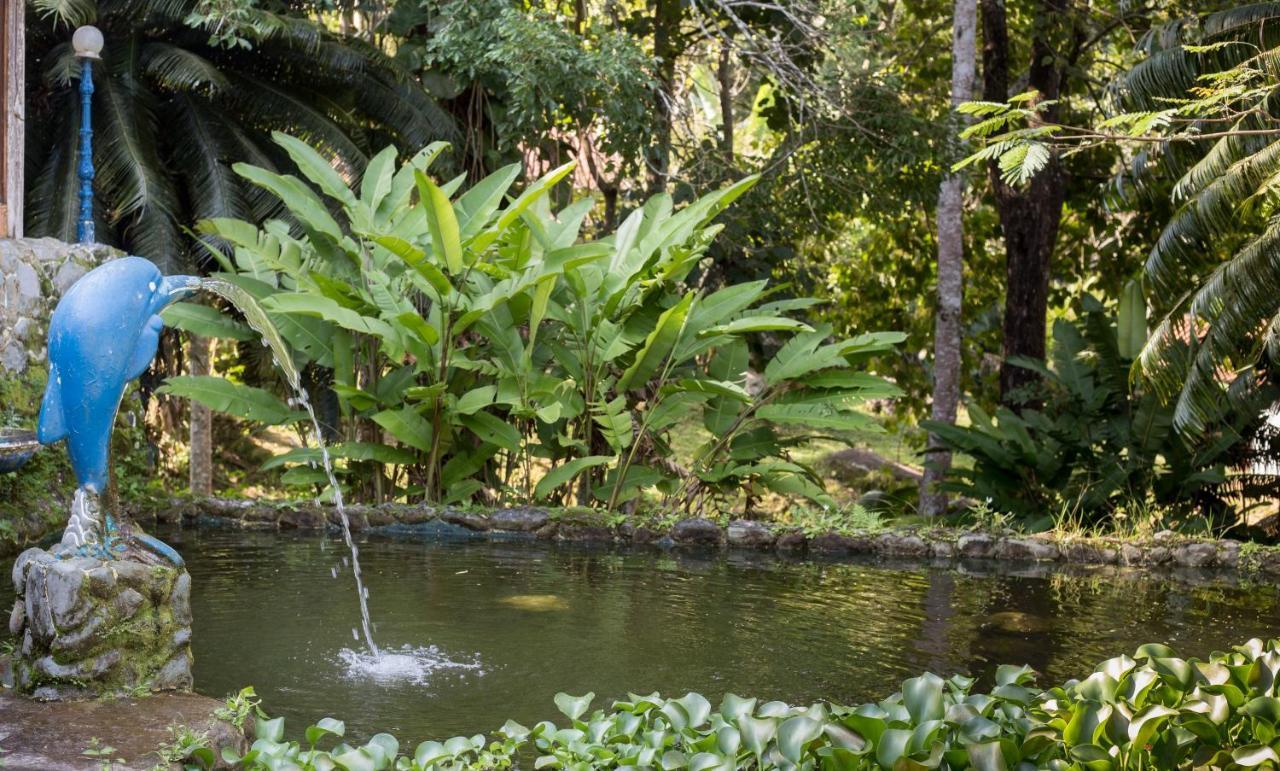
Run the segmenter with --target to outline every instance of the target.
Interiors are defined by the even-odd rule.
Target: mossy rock
[[[41,549],[29,549],[16,560],[12,574],[17,597],[10,619],[10,631],[21,640],[12,662],[17,689],[48,700],[136,694],[153,691],[189,690],[191,686],[190,576],[181,568],[85,558],[59,559]]]

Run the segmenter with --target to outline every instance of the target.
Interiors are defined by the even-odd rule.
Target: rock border
[[[724,524],[697,516],[666,523],[630,519],[619,522],[591,510],[524,507],[481,510],[399,504],[347,506],[352,530],[373,534],[442,538],[534,539],[543,541],[602,543],[670,548],[728,549],[773,552],[794,557],[838,558],[858,555],[943,561],[994,560],[999,562],[1135,567],[1158,569],[1215,569],[1280,577],[1280,548],[1225,539],[1193,538],[1165,530],[1145,539],[1059,537],[1055,535],[973,531],[947,527],[918,526],[859,532],[828,532],[813,534],[760,521],[736,519]],[[179,500],[155,513],[157,521],[201,527],[226,527],[249,530],[336,530],[341,524],[334,508],[305,502],[208,498]]]

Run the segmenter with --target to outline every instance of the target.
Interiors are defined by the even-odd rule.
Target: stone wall
[[[45,361],[45,338],[49,317],[59,297],[80,277],[97,265],[121,255],[119,251],[103,245],[73,245],[50,238],[33,239],[0,239],[0,377],[14,378],[24,375],[30,367],[39,367]]]
[[[105,246],[72,245],[51,238],[35,239],[0,239],[0,426],[34,430],[46,381],[46,337],[50,316],[63,292],[94,266],[122,255],[119,251]],[[62,447],[44,449],[16,473],[0,474],[0,556],[15,554],[25,546],[37,543],[64,523],[75,482]]]
[[[639,520],[618,522],[593,510],[522,508],[484,510],[397,504],[346,506],[351,529],[374,534],[434,538],[531,539],[677,548],[745,549],[824,558],[865,556],[954,562],[980,560],[1025,564],[1135,567],[1164,570],[1217,570],[1236,571],[1280,582],[1280,547],[1245,544],[1229,539],[1200,538],[1164,531],[1142,538],[1092,537],[1050,533],[984,532],[941,526],[909,526],[851,532],[810,532],[753,520],[717,521],[696,517],[672,521]],[[150,513],[159,521],[193,526],[256,530],[336,530],[341,522],[334,508],[305,501],[286,501],[198,498],[177,500]]]

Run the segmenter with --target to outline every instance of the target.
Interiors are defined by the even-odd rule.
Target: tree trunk
[[[191,494],[197,496],[211,496],[213,491],[212,464],[212,412],[210,408],[192,400],[190,404],[189,431],[189,484]],[[208,338],[192,335],[190,339],[189,368],[192,375],[199,376],[210,374],[210,366],[211,342]]]
[[[668,181],[674,116],[674,95],[676,62],[679,52],[679,28],[683,15],[681,0],[655,0],[653,18],[653,51],[656,62],[656,76],[654,112],[655,117],[654,136],[646,154],[648,186],[651,195],[664,190]]]
[[[1037,381],[1033,372],[1010,363],[1014,357],[1045,359],[1047,301],[1051,262],[1066,192],[1066,177],[1056,156],[1021,189],[1005,183],[994,160],[988,168],[1005,243],[1006,255],[1006,286],[1003,355],[1000,377],[1001,402],[1016,407],[1027,402],[1025,387]],[[985,100],[1004,102],[1009,98],[1009,39],[1004,0],[982,0],[983,33],[984,95]],[[1064,0],[1040,0],[1039,13],[1047,21],[1034,27],[1028,85],[1039,93],[1039,100],[1057,100],[1061,92],[1061,75],[1053,48],[1045,36],[1051,20],[1060,20],[1068,11]],[[1055,106],[1045,113],[1045,120],[1057,121],[1059,109]]]
[[[733,86],[734,78],[732,54],[732,46],[727,36],[721,42],[718,70],[719,99],[722,125],[720,140],[721,151],[724,156],[726,164],[732,164],[734,157],[734,131]]]
[[[947,173],[940,186],[937,213],[937,283],[938,303],[935,322],[934,381],[931,418],[935,421],[954,424],[957,413],[962,363],[961,346],[961,315],[963,291],[963,265],[964,243],[963,214],[964,179],[961,175]],[[951,103],[953,108],[972,99],[976,74],[976,48],[977,0],[955,0],[953,22]],[[941,446],[940,439],[931,434],[929,438],[925,472],[920,485],[921,510],[927,516],[937,516],[946,512],[946,496],[936,489],[951,466],[951,452],[933,449]]]

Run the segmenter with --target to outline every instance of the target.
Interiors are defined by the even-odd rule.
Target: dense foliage
[[[1273,209],[1278,133],[1274,118],[1277,3],[1253,3],[1171,25],[1145,38],[1144,57],[1111,85],[1108,114],[1093,125],[1073,126],[1046,116],[1051,106],[1029,91],[1005,103],[975,102],[965,109],[983,119],[966,132],[983,140],[982,148],[965,162],[991,160],[1011,183],[1025,183],[1044,172],[1055,152],[1079,153],[1100,146],[1117,145],[1129,150],[1128,164],[1117,176],[1120,192],[1139,207],[1166,196],[1172,207],[1156,237],[1148,240],[1144,276],[1147,290],[1162,315],[1141,358],[1142,371],[1163,395],[1176,399],[1175,426],[1196,438],[1212,430],[1223,417],[1222,401],[1231,401],[1236,409],[1252,406],[1269,381],[1267,372],[1278,351],[1275,259],[1277,232]]]
[[[201,229],[228,249],[218,255],[227,279],[258,299],[295,352],[298,366],[329,369],[349,432],[330,452],[337,457],[385,464],[390,497],[406,496],[434,501],[500,500],[597,501],[612,508],[654,487],[665,500],[687,508],[711,499],[749,500],[764,490],[830,503],[817,472],[788,458],[787,449],[815,433],[873,425],[855,404],[896,393],[890,384],[852,368],[870,355],[887,350],[901,335],[881,333],[840,340],[787,314],[813,304],[806,300],[771,300],[764,280],[705,291],[687,280],[720,227],[708,223],[755,181],[747,178],[677,210],[668,196],[658,195],[630,214],[612,236],[582,242],[578,232],[591,201],[578,201],[553,212],[547,193],[570,169],[562,168],[508,196],[520,169],[510,165],[459,194],[461,177],[439,187],[425,172],[444,145],[430,146],[398,166],[392,147],[375,156],[359,188],[353,191],[325,159],[297,138],[276,136],[310,182],[245,165],[236,171],[278,198],[301,228],[297,236],[283,220],[268,220],[261,228],[240,220],[210,219]],[[270,424],[297,420],[297,413],[267,391],[211,376],[172,378],[164,390]],[[676,423],[698,416],[710,434],[687,469],[676,463],[666,435]],[[778,345],[756,388],[744,388],[749,360],[747,336],[769,332]],[[181,304],[170,315],[171,322],[205,334],[244,336],[242,331]],[[274,462],[296,464],[295,480],[321,482],[313,449],[294,450]]]
[[[359,41],[334,35],[307,18],[251,7],[241,9],[231,40],[221,18],[200,16],[201,0],[106,2],[79,0],[33,0],[26,40],[29,63],[26,112],[27,234],[74,241],[79,210],[77,168],[80,63],[70,45],[70,29],[90,22],[102,29],[106,41],[100,61],[94,62],[93,118],[97,239],[149,258],[171,271],[190,270],[197,257],[183,231],[207,217],[267,218],[275,213],[274,202],[240,180],[230,169],[239,160],[274,169],[288,161],[268,140],[275,128],[307,135],[354,175],[362,172],[370,150],[392,141],[415,147],[456,133],[454,121],[384,53]]]
[[[899,439],[898,460],[911,463],[926,434],[915,423],[930,406],[935,315],[938,183],[968,141],[978,150],[964,176],[963,280],[959,384],[976,410],[1037,446],[978,466],[1007,468],[977,487],[963,466],[951,486],[1022,512],[1079,509],[1087,521],[1106,522],[1128,500],[1227,517],[1223,486],[1249,486],[1228,470],[1263,421],[1251,412],[1269,393],[1276,295],[1272,288],[1275,3],[1018,0],[979,4],[976,124],[957,143],[948,105],[952,0],[898,3],[875,0],[533,0],[28,0],[28,234],[71,237],[75,219],[76,63],[66,42],[72,25],[93,21],[106,32],[95,106],[99,236],[166,265],[263,281],[245,248],[220,232],[227,265],[192,246],[197,221],[298,221],[276,194],[232,171],[238,161],[275,173],[298,173],[297,160],[268,139],[281,130],[314,146],[344,181],[358,180],[380,147],[409,151],[439,137],[452,141],[434,167],[466,174],[445,191],[512,184],[576,165],[494,239],[501,259],[478,259],[464,282],[445,272],[460,305],[505,295],[493,319],[437,328],[447,376],[407,347],[417,338],[373,293],[391,289],[432,326],[432,301],[400,292],[399,256],[362,242],[343,194],[319,198],[345,237],[325,247],[324,291],[271,264],[267,287],[297,294],[271,313],[287,329],[350,485],[371,500],[408,494],[453,501],[548,500],[618,505],[645,495],[692,508],[718,497],[746,506],[781,489],[826,503],[823,478],[797,459],[805,439],[853,425],[855,414],[797,424],[799,393],[737,397],[679,390],[681,379],[724,381],[712,369],[759,372],[788,339],[836,341],[873,327],[902,330],[904,340],[875,365],[899,389],[895,401],[874,406]],[[693,234],[676,274],[647,267],[626,277],[626,302],[600,297],[587,315],[560,319],[576,266],[516,277],[544,244],[504,241],[534,221],[569,216],[575,249],[607,249],[627,227],[652,228],[703,194],[747,178],[712,239]],[[1075,317],[1086,293],[1113,310],[1142,265],[1156,326],[1140,363],[1147,386],[1109,384],[1106,404],[1063,407],[1063,373],[1043,355],[1055,319]],[[725,288],[761,287],[755,308],[812,327],[724,333],[734,344],[705,339],[669,358],[674,382],[616,385],[661,313],[671,325]],[[1147,417],[1155,395],[1176,399],[1172,429],[1153,442],[1128,435],[1129,416]],[[271,391],[261,352],[244,340],[216,369]],[[746,406],[736,435],[691,453],[672,453],[672,442],[696,443],[732,423],[708,416],[725,398]],[[602,339],[617,332],[631,352],[609,361],[565,341],[587,325]],[[316,482],[305,450],[275,461],[289,482]],[[332,361],[331,344],[297,339],[303,328],[352,341],[351,361]],[[184,366],[179,340],[166,339],[157,381]],[[1018,385],[1039,380],[1040,402],[1017,403]],[[314,311],[317,296],[339,307],[348,326]],[[369,261],[389,282],[355,280],[356,265]],[[522,337],[489,349],[491,323]],[[952,436],[983,456],[981,428]],[[290,408],[254,395],[261,407],[287,423]],[[529,338],[529,311],[547,298],[547,314]],[[1019,442],[992,428],[1001,456]],[[262,453],[240,434],[238,456]],[[690,289],[702,291],[683,311],[677,303]],[[205,383],[206,399],[235,401]],[[287,237],[304,244],[314,236],[292,228]],[[553,395],[548,376],[568,382]]]
[[[447,771],[506,768],[526,759],[536,768],[573,769],[655,767],[666,769],[830,769],[834,771],[936,769],[1089,771],[1194,768],[1242,769],[1280,767],[1277,743],[1280,715],[1276,673],[1280,668],[1280,641],[1254,640],[1204,659],[1182,658],[1165,645],[1151,644],[1104,662],[1086,677],[1046,689],[1036,687],[1029,667],[1000,666],[990,691],[974,692],[974,679],[957,675],[945,680],[930,673],[905,681],[899,691],[878,702],[851,707],[821,702],[803,707],[726,695],[718,707],[696,692],[677,699],[636,695],[592,711],[593,696],[556,695],[555,704],[567,721],[562,725],[545,720],[529,729],[510,720],[489,738],[482,735],[424,742],[404,756],[395,737],[381,733],[359,747],[343,741],[344,723],[327,717],[305,730],[305,742],[285,740],[283,719],[255,721],[256,742],[243,757],[227,750],[223,759],[237,768]],[[196,768],[215,759],[211,749],[192,747],[187,758]],[[247,718],[257,706],[241,697],[232,712]]]
[[[1146,340],[1145,305],[1137,284],[1131,284],[1114,316],[1095,297],[1084,295],[1075,322],[1060,318],[1054,325],[1050,363],[1022,359],[1017,363],[1042,375],[1029,397],[1038,406],[1017,412],[1003,407],[990,416],[977,405],[969,405],[970,425],[964,427],[925,423],[952,449],[973,458],[972,467],[954,471],[950,489],[1016,516],[1034,528],[1046,528],[1063,516],[1093,526],[1118,510],[1160,510],[1174,520],[1203,516],[1211,522],[1226,525],[1234,496],[1256,497],[1267,493],[1266,479],[1237,478],[1228,486],[1228,468],[1245,460],[1254,416],[1267,402],[1254,400],[1253,409],[1224,415],[1224,428],[1211,443],[1192,444],[1174,430],[1174,405],[1165,402],[1154,388],[1130,377],[1130,371]],[[1256,484],[1244,492],[1237,485],[1250,480]]]

